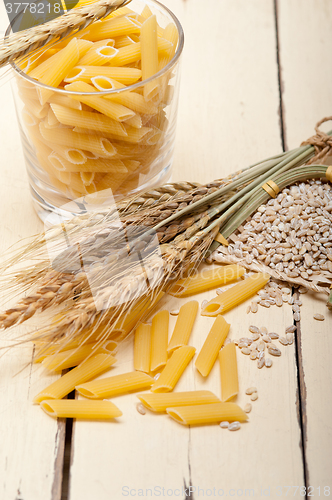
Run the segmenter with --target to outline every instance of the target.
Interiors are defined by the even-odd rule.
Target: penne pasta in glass
[[[79,366],[70,371],[50,385],[34,397],[33,402],[37,404],[46,399],[61,399],[72,391],[78,385],[92,379],[112,366],[117,361],[112,355],[98,354],[90,358]]]
[[[248,299],[266,285],[270,278],[269,274],[260,273],[256,273],[243,281],[235,285],[220,295],[210,300],[202,310],[201,314],[205,316],[216,316],[229,310]]]
[[[109,419],[113,419],[122,416],[122,413],[114,403],[107,401],[97,401],[58,399],[51,400],[45,400],[40,403],[41,408],[50,416],[54,418],[66,418],[102,420]]]
[[[188,344],[191,332],[197,315],[198,309],[198,301],[190,301],[183,305],[180,309],[174,329],[168,347],[168,353],[170,353],[176,349],[183,346]]]
[[[203,292],[204,291],[221,286],[236,280],[242,276],[245,272],[244,268],[235,264],[233,265],[228,265],[215,267],[211,269],[204,269],[200,272],[186,278],[177,281],[169,292],[172,295],[178,297],[184,297]]]
[[[149,78],[158,72],[158,51],[157,28],[157,23],[156,16],[150,16],[143,22],[141,29],[141,53],[142,75],[142,79],[143,81]],[[158,84],[157,80],[149,83],[144,86],[144,97],[146,101],[148,101],[155,97],[158,92]]]
[[[205,377],[207,377],[211,370],[218,356],[218,354],[229,332],[230,326],[220,314],[215,320],[211,329],[201,349],[195,362],[195,365],[198,371]]]
[[[195,347],[187,346],[183,346],[174,351],[172,355],[168,360],[164,368],[156,382],[153,385],[151,389],[152,392],[168,392],[173,390],[190,361],[193,357],[196,351]]]
[[[130,392],[138,391],[152,386],[154,379],[147,374],[138,371],[134,371],[111,377],[104,378],[76,386],[76,390],[84,397],[95,399],[100,399],[109,398]]]
[[[248,420],[248,416],[237,404],[220,402],[221,403],[215,403],[198,405],[169,408],[166,409],[167,414],[182,425],[203,425],[216,424],[222,421],[228,421],[230,422],[235,421],[244,422]]]
[[[161,368],[166,365],[167,359],[168,336],[169,322],[169,311],[160,311],[154,316],[152,320],[151,339],[151,363],[150,370],[153,372]]]
[[[113,58],[118,55],[119,50],[111,46],[106,45],[97,47],[93,46],[79,61],[79,65],[102,66],[106,64],[110,64]]]
[[[130,17],[126,16],[122,16],[120,17],[114,17],[108,20],[100,21],[95,23],[89,27],[88,37],[90,41],[98,41],[103,38],[114,38],[118,36],[129,35],[132,33],[140,33],[140,24],[136,21]]]
[[[150,369],[151,349],[151,326],[143,323],[138,325],[138,326],[135,332],[134,345],[134,366],[135,370],[138,370],[149,374]]]
[[[67,75],[64,79],[64,83],[81,82],[90,83],[92,78],[98,76],[105,76],[111,78],[120,82],[126,85],[130,85],[136,83],[142,76],[141,70],[136,68],[123,67],[92,66],[88,65],[86,66],[77,66],[72,69]]]
[[[139,394],[137,396],[144,406],[150,410],[156,412],[166,412],[167,408],[182,406],[186,406],[215,403],[220,402],[220,399],[210,391],[201,390],[203,391],[193,391],[161,393],[153,393]]]
[[[236,348],[234,343],[230,342],[221,349],[219,353],[220,374],[221,382],[221,392],[222,396],[221,400],[225,403],[237,395],[239,391],[238,372],[237,365]]]

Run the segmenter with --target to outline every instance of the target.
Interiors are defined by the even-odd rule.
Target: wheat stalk
[[[32,52],[47,44],[51,44],[85,28],[95,21],[103,18],[109,15],[112,11],[129,3],[132,0],[99,0],[91,4],[74,9],[52,20],[40,25],[24,30],[18,32],[4,38],[0,43],[0,68],[15,61],[23,58]]]

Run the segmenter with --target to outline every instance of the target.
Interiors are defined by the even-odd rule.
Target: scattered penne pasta
[[[245,272],[244,268],[235,264],[235,265],[218,266],[211,269],[205,269],[192,276],[180,280],[176,282],[169,292],[172,295],[179,297],[185,297],[194,294],[201,293],[207,290],[221,286],[236,280],[242,276]]]
[[[66,418],[102,420],[108,419],[107,420],[116,418],[122,416],[122,412],[112,402],[106,401],[68,400],[55,399],[51,400],[45,400],[40,403],[41,408],[49,415],[54,418]]]
[[[193,405],[208,404],[220,402],[219,398],[212,393],[213,392],[202,390],[204,391],[190,391],[174,393],[175,392],[163,393],[152,393],[140,394],[137,396],[144,406],[150,410],[156,412],[166,412],[166,408],[181,406],[188,406]]]
[[[147,373],[150,371],[151,349],[151,326],[143,323],[140,323],[135,332],[134,347],[134,369]]]
[[[205,377],[207,377],[211,370],[218,356],[218,353],[222,346],[229,332],[230,326],[225,320],[222,316],[217,316],[211,329],[201,349],[195,362],[195,365],[198,371]]]
[[[220,350],[219,355],[220,372],[222,401],[227,402],[238,394],[239,390],[238,374],[236,352],[235,343],[231,342],[226,345]]]
[[[193,357],[196,351],[195,347],[188,346],[184,346],[179,348],[173,353],[171,357],[167,362],[165,367],[157,380],[153,385],[151,389],[152,392],[168,392],[173,390],[190,361]]]
[[[83,396],[88,398],[97,399],[109,398],[130,392],[142,390],[142,389],[151,387],[154,381],[154,379],[145,373],[135,371],[111,377],[104,378],[76,386],[77,391]]]
[[[166,411],[170,417],[183,425],[204,425],[220,423],[222,421],[228,421],[230,422],[235,421],[244,422],[248,420],[248,416],[237,404],[220,402],[221,403],[216,403],[179,407],[171,408],[167,408]]]
[[[197,315],[198,309],[198,301],[191,301],[181,306],[173,332],[171,339],[168,346],[168,353],[170,353],[176,349],[183,346],[188,344],[191,332]]]
[[[270,278],[269,274],[257,273],[232,287],[218,296],[209,301],[202,310],[202,315],[207,316],[216,316],[226,312],[249,298],[266,285]]]
[[[78,347],[48,356],[42,361],[42,365],[49,370],[59,371],[76,366],[83,362],[84,360],[93,355],[100,354],[111,354],[111,351],[105,346],[99,346],[94,343],[93,344],[89,344]],[[116,343],[115,345],[110,345],[110,347],[115,347]]]
[[[151,363],[150,370],[153,372],[162,368],[166,365],[167,359],[168,336],[169,322],[169,311],[161,311],[155,315],[152,320],[151,341]]]

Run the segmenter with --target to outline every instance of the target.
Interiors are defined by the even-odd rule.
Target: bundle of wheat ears
[[[53,314],[53,318],[42,323],[29,334],[15,338],[16,342],[34,339],[43,351],[51,344],[61,347],[94,341],[98,344],[109,338],[123,338],[131,332],[177,279],[195,271],[204,258],[217,247],[218,232],[227,239],[258,207],[273,195],[269,186],[280,189],[302,180],[326,178],[331,181],[331,167],[315,162],[322,162],[331,150],[331,136],[320,131],[318,127],[327,118],[318,124],[315,135],[299,148],[280,154],[251,166],[228,177],[202,186],[188,182],[169,184],[145,193],[124,199],[117,205],[105,210],[78,216],[35,237],[14,253],[10,251],[8,258],[2,258],[0,287],[5,290],[11,305],[0,317],[0,327],[5,329],[24,322],[36,314],[48,310]],[[302,284],[315,291],[327,290],[325,279],[321,284],[318,276],[315,282],[302,280]],[[19,293],[25,295],[12,306],[12,301]]]

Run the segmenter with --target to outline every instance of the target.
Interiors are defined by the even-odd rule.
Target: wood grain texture
[[[299,0],[278,0],[278,17],[280,48],[280,58],[283,89],[282,97],[284,109],[285,139],[288,146],[293,147],[306,138],[313,134],[315,123],[325,116],[331,116],[332,96],[331,90],[332,72],[331,64],[326,63],[325,55],[330,51],[332,40],[332,4],[327,0],[308,0],[305,4]],[[318,487],[331,486],[331,467],[330,452],[332,445],[332,427],[330,417],[332,409],[331,384],[332,380],[332,369],[330,361],[332,352],[331,335],[332,314],[325,306],[325,297],[307,294],[302,296],[300,344],[300,356],[302,360],[303,378],[302,390],[303,398],[303,413],[307,478],[307,485]],[[313,319],[314,313],[322,313],[326,319],[323,323]],[[330,121],[322,127],[326,131],[332,129],[332,125]],[[318,494],[318,490],[314,489],[314,494]]]

